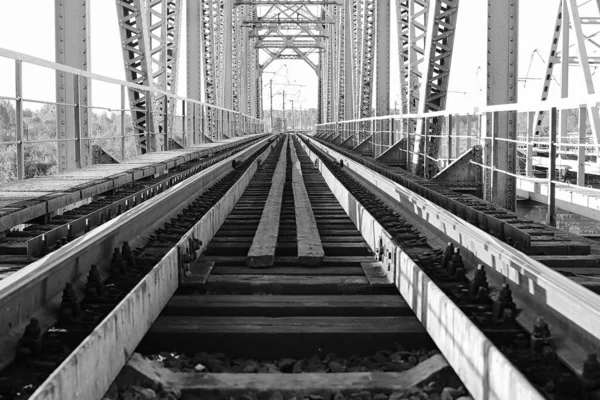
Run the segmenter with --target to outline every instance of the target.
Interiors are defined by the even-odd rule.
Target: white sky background
[[[476,73],[479,67],[485,68],[487,36],[486,25],[486,0],[461,0],[452,64],[448,109],[470,109],[485,102],[485,70]],[[0,47],[6,48],[50,60],[54,60],[54,0],[0,0],[4,17],[0,29]],[[111,0],[91,0],[92,56],[92,72],[120,79],[125,79],[117,20],[115,2]],[[532,52],[537,49],[546,60],[547,58],[559,0],[520,0],[519,78],[527,76]],[[317,77],[313,70],[302,61],[286,60],[273,62],[266,72],[280,71],[273,79],[277,84],[287,82],[307,86],[285,88],[289,98],[298,99],[296,107],[313,108],[317,106]],[[54,73],[49,70],[25,65],[24,70],[24,97],[54,101]],[[92,101],[94,105],[116,108],[120,106],[119,87],[94,82]],[[399,100],[397,37],[395,18],[395,1],[391,0],[392,4],[391,65],[392,82],[391,107]],[[14,96],[14,61],[0,58],[0,96]],[[519,101],[540,100],[542,81],[532,80],[519,85]],[[185,29],[182,29],[182,37],[178,93],[185,96]],[[529,77],[542,78],[545,72],[545,62],[535,55],[529,73]],[[571,95],[579,93],[583,82],[579,68],[571,68]],[[269,108],[268,85],[263,90],[265,110]],[[554,81],[550,97],[558,96],[561,90]],[[274,99],[274,109],[281,109],[281,95]],[[267,74],[262,78],[265,85],[274,75]],[[560,82],[560,68],[555,68],[554,74]],[[279,92],[285,87],[276,85],[273,92]],[[28,103],[26,107],[39,108],[37,104]],[[292,107],[288,101],[286,108]]]

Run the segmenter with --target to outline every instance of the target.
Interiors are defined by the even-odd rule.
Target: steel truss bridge
[[[482,183],[485,198],[513,210],[517,191],[517,174],[532,178],[535,167],[552,168],[546,160],[537,156],[537,150],[548,147],[540,142],[543,122],[549,120],[547,97],[560,69],[561,97],[569,97],[569,66],[578,67],[584,78],[584,93],[594,94],[593,71],[598,62],[596,33],[600,18],[598,2],[567,0],[559,2],[554,30],[548,33],[549,55],[539,106],[505,108],[496,113],[483,111],[485,106],[517,103],[518,71],[518,1],[499,0],[488,5],[487,104],[482,104],[479,112],[445,113],[460,0],[396,0],[393,14],[391,1],[379,0],[195,0],[116,0],[126,82],[90,75],[90,1],[61,0],[56,2],[56,64],[3,50],[0,55],[15,59],[18,84],[15,96],[17,108],[16,140],[5,145],[16,144],[18,179],[24,178],[22,100],[22,62],[43,65],[56,69],[57,145],[58,171],[64,172],[101,162],[103,152],[95,143],[90,131],[90,90],[95,80],[121,85],[121,113],[131,113],[134,134],[126,137],[124,126],[121,133],[121,154],[112,155],[113,160],[125,157],[125,147],[134,141],[138,154],[222,139],[261,128],[263,72],[274,60],[296,59],[305,61],[318,76],[318,121],[322,126],[333,140],[367,148],[373,156],[386,162],[400,164],[414,173],[432,178],[468,149],[459,145],[460,141],[483,146]],[[586,185],[585,173],[600,174],[596,164],[600,120],[597,106],[584,107],[580,132],[567,132],[567,109],[559,109],[558,141],[573,144],[556,149],[558,154],[569,153],[579,160],[559,167],[577,173],[576,184]],[[390,114],[390,88],[394,84],[401,92],[401,113],[407,118],[372,120]],[[187,63],[187,98],[176,97],[180,62]],[[462,115],[478,133],[473,143],[458,131]],[[391,76],[391,51],[398,51],[400,76]],[[391,49],[390,24],[396,24],[398,49]],[[517,127],[518,114],[528,112],[527,127]],[[182,61],[180,56],[182,36],[186,35],[187,57]],[[445,156],[453,139],[456,151]],[[430,117],[410,118],[428,113]]]
[[[548,56],[537,103],[519,103],[519,0],[487,0],[487,46],[474,51],[485,52],[485,102],[470,110],[449,103],[449,85],[462,0],[115,0],[117,20],[121,44],[124,81],[91,72],[90,0],[55,0],[55,61],[0,48],[0,58],[14,63],[14,93],[0,93],[1,104],[14,104],[14,136],[0,136],[0,145],[12,152],[15,175],[0,185],[0,262],[12,267],[0,270],[0,371],[6,343],[38,345],[28,337],[51,319],[29,319],[65,293],[67,312],[78,302],[70,297],[70,277],[81,283],[96,265],[117,275],[135,258],[129,244],[145,235],[164,248],[163,237],[176,243],[154,268],[99,326],[114,335],[99,333],[81,346],[82,352],[60,365],[64,373],[52,375],[38,398],[77,398],[91,386],[101,395],[189,272],[203,291],[215,263],[200,262],[210,242],[251,183],[250,199],[227,227],[237,234],[244,218],[262,225],[256,247],[268,240],[265,266],[274,267],[280,221],[293,227],[298,243],[284,248],[320,249],[300,275],[284,275],[295,297],[298,277],[317,271],[307,288],[330,274],[318,270],[328,247],[344,255],[332,264],[347,269],[345,257],[361,243],[358,278],[340,284],[397,289],[476,399],[542,399],[536,388],[500,352],[454,299],[470,298],[481,324],[508,322],[512,338],[515,319],[531,328],[532,347],[548,349],[556,344],[563,362],[599,395],[600,367],[595,358],[600,338],[599,275],[600,247],[586,238],[555,229],[557,207],[600,221],[600,189],[600,161],[600,96],[595,94],[594,72],[600,61],[600,0],[554,0],[557,7],[551,31],[547,32]],[[274,135],[262,114],[263,74],[274,61],[302,60],[315,72],[318,82],[317,124],[310,132]],[[25,65],[46,68],[56,75],[55,102],[24,96]],[[56,137],[29,138],[25,105],[32,102],[47,104],[56,111]],[[55,145],[56,175],[28,178],[28,148],[41,143]],[[518,196],[548,204],[546,226],[514,212]],[[360,241],[349,242],[345,221],[336,228],[338,215],[326,207],[313,216],[326,184],[332,204],[350,217]],[[110,109],[91,102],[96,83],[119,89],[119,109]],[[117,112],[116,132],[99,136],[93,119],[97,110]],[[234,242],[244,262],[253,257],[243,250],[251,235],[231,241],[227,233],[217,245],[225,260]],[[309,243],[319,236],[316,217],[335,233],[329,243]],[[575,99],[569,91],[570,70],[583,78]],[[389,103],[393,87],[401,93],[400,113],[393,113]],[[279,288],[276,273],[252,290]],[[487,270],[500,294],[492,299],[485,276],[477,280]],[[448,296],[431,277],[442,283],[461,283]],[[466,287],[466,262],[479,285]],[[99,207],[70,219],[69,210]],[[477,311],[493,303],[492,320]],[[539,315],[550,319],[554,336],[543,330],[545,322]],[[516,298],[527,312],[517,313],[510,289]],[[429,247],[427,232],[435,232],[435,246]],[[304,186],[303,175],[321,178]],[[178,82],[186,82],[185,96],[179,95]],[[202,213],[193,223],[188,208]],[[109,268],[106,252],[117,249]],[[401,214],[415,221],[415,228],[397,216]],[[287,191],[283,199],[288,170],[292,178]],[[260,210],[257,192],[266,197]],[[550,99],[551,91],[560,92],[560,99]],[[186,78],[178,75],[185,62]],[[286,219],[279,216],[285,202]]]

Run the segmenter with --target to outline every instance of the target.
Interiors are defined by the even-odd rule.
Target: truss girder
[[[459,0],[431,0],[428,18],[425,51],[423,57],[425,61],[423,76],[425,80],[420,87],[417,113],[445,110],[447,94],[458,10]],[[425,176],[430,177],[434,175],[438,169],[437,159],[439,146],[439,137],[441,133],[443,121],[441,118],[432,118],[427,124],[421,119],[417,122],[415,146],[415,158],[416,158],[423,148],[423,140],[427,140],[426,155],[421,165],[418,159],[414,160],[413,173],[417,173],[422,164],[425,171]]]
[[[128,81],[153,88],[157,88],[176,94],[178,76],[179,28],[181,24],[181,0],[116,0],[126,77]],[[153,93],[129,88],[130,107],[134,126],[134,132],[138,135],[137,146],[142,153],[148,151],[147,134],[161,132],[168,128],[163,126],[163,112],[167,109],[170,115],[174,114],[176,103],[166,104],[164,98],[157,96]],[[155,146],[152,139],[150,148]],[[159,122],[155,124],[155,117]]]
[[[362,56],[360,72],[361,72],[360,93],[360,116],[363,118],[371,117],[372,105],[373,81],[375,46],[375,4],[376,0],[364,0],[363,6],[362,47]]]

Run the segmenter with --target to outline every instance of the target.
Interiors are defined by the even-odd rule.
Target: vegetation
[[[16,157],[17,147],[14,143],[16,139],[16,113],[13,101],[0,100],[0,184],[11,182],[17,179],[17,168]],[[55,174],[57,170],[57,144],[53,141],[48,142],[24,144],[25,179]],[[23,113],[24,117],[24,142],[51,140],[56,138],[56,105],[44,105],[38,110],[25,109]],[[111,137],[120,136],[121,118],[119,113],[105,113],[92,113],[92,124],[91,137]],[[100,139],[93,142],[118,159],[121,153],[121,139]],[[133,138],[129,138],[126,142],[125,156],[129,158],[136,154]],[[132,135],[132,121],[127,113],[125,124],[125,135]]]

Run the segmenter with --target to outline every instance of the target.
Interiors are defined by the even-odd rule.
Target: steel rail
[[[531,332],[536,318],[541,315],[548,321],[555,340],[557,356],[574,372],[581,375],[584,361],[587,353],[594,353],[600,346],[600,296],[476,227],[410,190],[307,136],[302,135],[306,140],[338,161],[343,161],[345,167],[352,171],[391,197],[405,209],[413,214],[447,241],[451,241],[462,250],[461,255],[473,265],[484,264],[496,277],[496,281],[510,282],[515,300],[519,306],[526,305],[517,320],[525,329]]]
[[[14,358],[18,341],[25,327],[33,317],[39,318],[41,329],[45,330],[55,322],[53,308],[60,303],[61,295],[66,283],[72,282],[75,288],[82,288],[92,263],[96,264],[102,273],[107,272],[110,267],[110,254],[125,241],[132,241],[139,237],[144,230],[154,226],[175,210],[184,206],[202,193],[205,188],[233,169],[232,162],[246,159],[270,139],[266,138],[200,172],[194,176],[174,186],[151,199],[126,212],[50,254],[38,260],[0,281],[0,366],[0,370],[7,366]]]
[[[328,185],[359,230],[373,251],[377,252],[383,246],[386,254],[393,254],[392,261],[388,266],[388,281],[393,282],[450,364],[475,400],[494,400],[509,399],[540,400],[544,398],[523,375],[460,309],[421,269],[402,249],[392,238],[392,234],[388,233],[374,217],[350,193],[325,165],[317,155],[302,141],[303,148],[322,173]]]
[[[180,282],[180,268],[183,264],[182,255],[189,251],[190,238],[202,240],[205,245],[216,233],[239,199],[258,168],[259,163],[266,159],[274,145],[271,145],[257,158],[234,185],[179,241],[94,330],[68,357],[34,393],[29,400],[95,400],[103,396],[163,308],[174,293]],[[232,157],[212,167],[212,171],[225,170],[221,177],[232,169],[228,166],[232,159],[242,159],[246,157]],[[254,153],[269,139],[265,139],[247,151],[245,155],[249,156]],[[174,191],[187,192],[184,182],[173,188]],[[142,214],[131,216],[130,220],[143,218]]]

